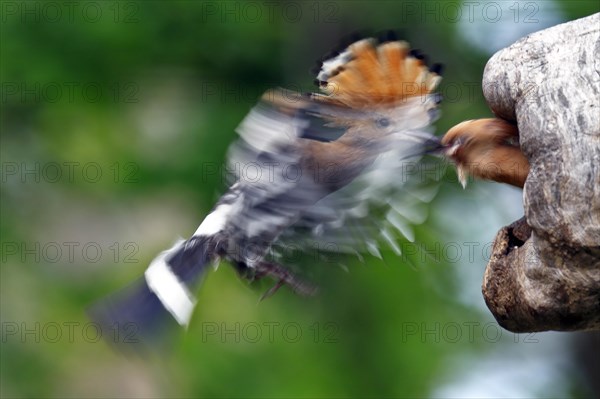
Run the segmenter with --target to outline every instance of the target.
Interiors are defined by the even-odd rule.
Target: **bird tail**
[[[195,236],[187,240],[180,240],[170,249],[163,252],[152,261],[144,276],[129,286],[93,304],[87,312],[101,330],[105,338],[117,347],[138,350],[156,349],[169,343],[166,336],[176,330],[177,325],[187,327],[197,300],[191,292],[204,274],[213,257],[210,237],[201,237]]]

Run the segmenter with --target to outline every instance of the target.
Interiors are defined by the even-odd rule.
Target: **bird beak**
[[[444,145],[440,143],[441,147],[438,151],[440,153],[453,161],[456,166],[457,170],[457,176],[460,183],[465,190],[468,182],[468,170],[457,160],[456,156],[460,147],[464,144],[462,140],[458,139],[451,145]]]
[[[444,153],[445,146],[441,143],[441,138],[436,136],[432,136],[426,140],[424,144],[424,153],[429,154],[435,155],[439,155]]]
[[[460,165],[458,164],[456,165],[457,169],[457,173],[458,179],[464,189],[466,189],[467,184],[468,180],[468,172]]]
[[[459,141],[454,144],[450,146],[442,144],[441,137],[431,136],[424,142],[424,154],[439,155],[445,156],[451,159],[457,152],[459,148],[463,143]],[[457,170],[458,179],[464,189],[466,188],[468,181],[468,171],[458,163],[455,162]]]
[[[451,158],[455,156],[458,150],[462,143],[458,142],[450,146],[444,146],[444,154],[449,157]]]

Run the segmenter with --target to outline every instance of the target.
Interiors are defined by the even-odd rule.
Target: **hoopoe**
[[[221,197],[190,238],[179,242],[153,260],[141,279],[135,285],[100,302],[91,309],[92,318],[103,324],[123,328],[131,322],[142,337],[151,337],[162,329],[166,315],[184,327],[189,324],[196,302],[193,293],[194,287],[212,263],[226,259],[246,278],[272,277],[278,282],[267,294],[271,294],[284,283],[300,294],[312,294],[315,288],[298,279],[286,268],[277,263],[271,250],[291,236],[295,245],[301,241],[299,231],[320,241],[330,240],[337,250],[364,251],[379,257],[378,241],[387,242],[396,252],[394,229],[411,238],[409,224],[422,222],[423,214],[412,214],[407,209],[411,204],[431,200],[432,190],[406,187],[408,199],[395,198],[393,189],[399,182],[403,162],[440,149],[440,140],[425,129],[437,118],[437,108],[440,98],[433,92],[441,79],[439,66],[428,68],[420,54],[403,41],[365,39],[354,42],[333,57],[324,61],[317,76],[318,84],[323,94],[298,94],[280,89],[269,90],[237,128],[240,138],[229,150],[229,164],[255,165],[262,173],[251,181],[240,176]],[[385,218],[375,225],[369,212],[370,200],[385,207]]]
[[[519,143],[519,132],[516,125],[505,120],[497,118],[480,119],[464,121],[451,128],[442,138],[442,144],[445,148],[443,153],[456,163],[459,180],[465,188],[469,174],[476,177],[513,185],[522,188],[529,173],[529,162],[521,150]]]

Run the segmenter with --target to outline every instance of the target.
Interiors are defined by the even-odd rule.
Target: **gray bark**
[[[483,293],[488,307],[503,327],[514,332],[527,332],[551,330],[583,330],[600,328],[600,13],[534,33],[495,54],[486,65],[483,81],[484,94],[492,110],[499,117],[518,122],[521,148],[532,166],[523,191],[525,217],[498,232],[490,261],[487,266],[483,284]]]

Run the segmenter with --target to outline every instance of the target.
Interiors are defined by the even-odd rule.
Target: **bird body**
[[[230,149],[228,156],[230,164],[253,165],[261,172],[256,179],[246,179],[240,175],[207,215],[190,239],[179,242],[153,260],[142,279],[132,287],[100,303],[92,309],[92,317],[104,325],[135,323],[141,334],[155,335],[161,314],[172,317],[179,325],[187,326],[196,303],[193,293],[194,287],[213,261],[226,259],[245,277],[250,279],[270,276],[278,282],[268,295],[285,283],[298,293],[311,294],[315,288],[296,278],[289,270],[273,261],[273,245],[292,236],[294,244],[300,242],[297,230],[308,231],[321,241],[331,240],[340,250],[358,251],[359,246],[380,257],[376,242],[381,237],[397,251],[391,228],[407,232],[410,216],[402,215],[403,205],[388,198],[394,186],[400,185],[399,166],[404,159],[422,155],[430,149],[439,147],[439,139],[424,130],[437,118],[436,108],[440,98],[432,92],[440,80],[437,69],[429,70],[419,55],[412,53],[407,43],[395,41],[380,43],[367,39],[353,43],[338,55],[324,62],[317,78],[324,94],[299,95],[280,89],[269,90],[238,127],[240,138]],[[369,215],[368,204],[371,200],[386,206],[386,219],[377,224]],[[431,195],[406,189],[410,205],[420,199],[431,200]]]

